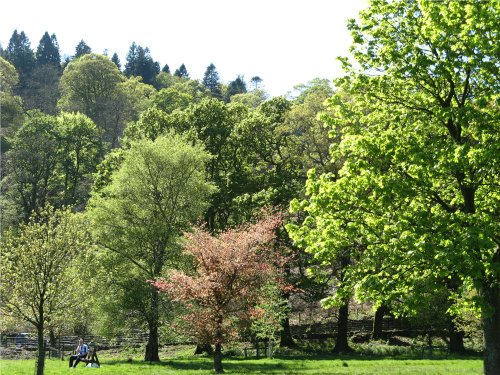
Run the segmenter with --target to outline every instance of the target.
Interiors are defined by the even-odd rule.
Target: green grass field
[[[342,359],[331,357],[294,357],[296,358],[253,359],[224,359],[223,363],[226,374],[354,374],[358,375],[379,374],[466,374],[482,374],[482,361],[478,359],[426,359],[422,360],[408,359],[366,359],[351,357]],[[131,374],[164,375],[174,374],[185,375],[192,375],[213,374],[212,367],[212,362],[210,358],[194,358],[165,360],[158,364],[151,364],[138,360],[103,359],[101,369],[85,368],[83,363],[75,369],[68,369],[68,361],[54,360],[47,360],[45,374],[50,375],[75,374],[124,375]],[[0,360],[0,375],[23,375],[34,374],[34,360]]]

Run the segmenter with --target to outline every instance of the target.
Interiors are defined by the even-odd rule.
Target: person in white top
[[[86,357],[88,352],[88,348],[87,344],[85,344],[83,339],[82,338],[79,340],[79,344],[76,350],[76,354],[71,356],[70,355],[69,366],[71,368],[75,368],[77,365],[81,360],[81,359]],[[75,362],[74,364],[72,363]]]

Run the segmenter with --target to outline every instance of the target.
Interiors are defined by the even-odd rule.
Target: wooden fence
[[[136,347],[146,344],[148,339],[148,333],[142,332],[138,332],[125,336],[117,336],[112,339],[93,335],[83,337],[87,343],[93,342],[97,345],[99,349],[106,349],[130,347]],[[337,333],[337,325],[335,321],[296,325],[290,325],[291,332],[294,337],[304,339],[318,339],[335,337]],[[51,346],[46,339],[46,350],[55,355],[61,356],[74,350],[78,344],[79,336],[62,336],[55,339]],[[0,336],[0,347],[14,348],[30,350],[37,350],[37,342],[36,337],[32,336],[26,337],[15,337],[15,335],[9,336],[4,334]],[[382,332],[395,334],[412,332],[417,333],[418,330],[401,320],[388,318],[384,318],[382,325]],[[348,330],[350,335],[361,333],[371,333],[373,326],[373,319],[366,319],[362,320],[348,320]]]

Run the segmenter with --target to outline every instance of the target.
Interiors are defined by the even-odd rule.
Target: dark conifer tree
[[[168,65],[169,64],[165,64],[161,71],[165,73],[171,74],[170,73],[170,69]]]
[[[127,57],[124,74],[129,77],[132,76],[140,76],[143,78],[143,82],[148,84],[152,84],[156,76],[160,71],[159,63],[153,60],[150,54],[149,48],[144,48],[140,46],[133,42],[130,48]]]
[[[5,59],[9,61],[16,69],[19,74],[19,80],[20,78],[19,86],[22,87],[33,70],[35,66],[35,56],[33,51],[30,46],[30,41],[22,30],[19,34],[16,29],[10,38],[9,43],[4,53]]]
[[[62,70],[64,70],[69,63],[71,62],[71,59],[68,55],[64,60],[61,65]]]
[[[210,92],[213,97],[222,100],[222,94],[220,80],[219,75],[213,63],[211,63],[207,68],[205,72],[203,80],[203,84]]]
[[[174,76],[176,76],[182,78],[189,78],[189,74],[184,64],[183,64],[174,72]]]
[[[86,54],[88,54],[92,52],[91,48],[83,41],[83,38],[78,44],[75,49],[75,53],[74,57],[75,59],[80,57]]]
[[[253,90],[256,90],[260,88],[260,84],[261,86],[263,79],[258,76],[253,76],[250,81],[253,86]]]
[[[232,96],[236,94],[245,93],[247,92],[246,84],[244,80],[244,77],[239,75],[235,80],[230,82],[226,93],[225,101],[229,103],[231,96]]]
[[[48,32],[45,32],[40,41],[36,53],[36,65],[39,66],[47,65],[49,64],[60,68],[61,60],[58,43],[55,34],[49,36]]]
[[[118,68],[119,69],[121,70],[121,63],[118,56],[116,52],[115,52],[112,57],[111,60]]]

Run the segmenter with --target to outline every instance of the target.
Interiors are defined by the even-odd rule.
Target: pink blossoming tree
[[[183,318],[187,324],[193,337],[201,342],[215,345],[214,360],[215,373],[223,373],[222,360],[222,345],[236,336],[240,328],[259,315],[256,305],[264,299],[263,287],[276,279],[277,275],[276,260],[277,256],[271,245],[275,236],[274,230],[281,222],[281,217],[274,215],[270,215],[256,223],[228,230],[216,237],[198,227],[191,233],[186,233],[187,241],[183,251],[194,258],[195,271],[190,275],[181,271],[173,271],[168,280],[162,279],[152,282],[159,290],[167,293],[172,298],[182,303],[188,311]]]

